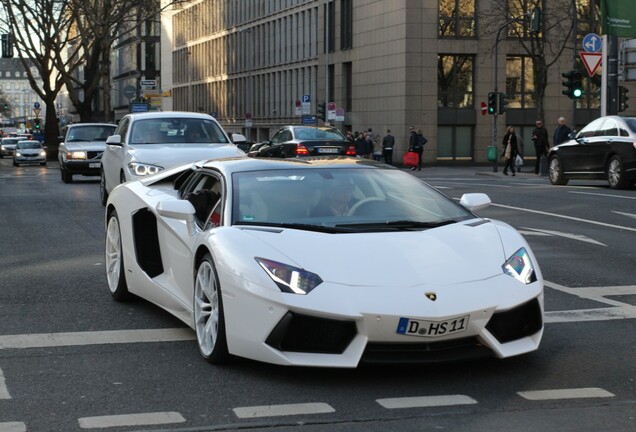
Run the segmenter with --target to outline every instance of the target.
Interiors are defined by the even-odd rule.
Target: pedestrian
[[[387,129],[386,134],[383,138],[382,143],[384,162],[387,164],[392,165],[392,160],[393,150],[395,143],[395,138],[391,133],[390,129]]]
[[[559,117],[558,121],[558,125],[554,132],[553,141],[553,145],[555,146],[561,143],[565,142],[569,140],[569,136],[572,131],[566,124],[566,119],[563,117]]]
[[[505,163],[503,173],[504,175],[508,175],[508,168],[510,168],[513,177],[515,175],[515,160],[518,153],[517,141],[517,137],[515,133],[514,127],[509,126],[505,135],[503,139],[502,146],[503,150],[501,156],[505,159]]]
[[[356,131],[355,134],[355,139],[354,144],[357,158],[364,158],[367,150],[367,145],[366,140],[365,133],[360,133]]]
[[[373,158],[374,148],[374,143],[371,138],[371,134],[368,131],[363,133],[366,141],[366,148],[364,156],[364,158],[368,159],[372,159]]]
[[[411,170],[421,170],[423,150],[424,146],[427,142],[427,139],[424,137],[421,129],[418,129],[415,133],[413,127],[410,140],[410,151],[415,151],[418,155],[418,163],[417,167],[411,167]]]
[[[383,155],[383,147],[382,142],[379,136],[376,136],[373,141],[373,159],[377,161],[382,161]]]
[[[536,120],[535,124],[535,128],[532,132],[532,138],[535,150],[536,158],[534,170],[535,175],[540,175],[541,157],[547,157],[547,153],[550,147],[549,142],[547,129],[543,125],[542,120]]]
[[[347,131],[345,136],[346,140],[352,143],[355,141],[354,137],[351,131]]]

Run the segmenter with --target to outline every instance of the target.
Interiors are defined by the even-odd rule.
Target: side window
[[[272,143],[275,144],[279,143],[284,141],[283,138],[285,130],[280,130],[275,134],[271,140]]]
[[[113,134],[114,135],[120,135],[121,137],[122,143],[126,142],[126,135],[129,128],[130,122],[129,118],[123,118],[120,122]]]
[[[597,131],[601,126],[601,124],[604,119],[598,119],[590,123],[581,130],[577,136],[579,138],[586,138],[595,136]]]
[[[191,202],[195,210],[195,219],[200,228],[205,229],[221,225],[222,205],[222,183],[218,177],[208,173],[200,173],[202,174],[192,179],[188,185],[188,191],[185,195],[185,199]]]
[[[618,136],[618,127],[614,119],[606,119],[603,124],[598,130],[596,135],[599,136]]]

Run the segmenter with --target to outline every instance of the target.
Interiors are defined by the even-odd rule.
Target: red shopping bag
[[[418,166],[418,162],[419,156],[417,152],[408,152],[404,154],[403,159],[403,164],[408,167],[416,167]]]

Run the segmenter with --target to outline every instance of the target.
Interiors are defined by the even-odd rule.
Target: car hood
[[[138,146],[128,146],[128,153],[129,162],[134,161],[161,166],[165,168],[185,163],[208,159],[213,159],[227,157],[243,156],[246,154],[233,144],[146,144]]]
[[[447,285],[485,279],[502,274],[502,265],[506,259],[500,234],[494,223],[487,222],[479,224],[458,223],[429,230],[388,233],[330,234],[288,229],[277,232],[269,232],[265,230],[250,230],[250,234],[266,243],[272,248],[288,257],[288,263],[318,274],[323,280],[350,285],[383,286],[410,286],[426,283]]]
[[[105,141],[80,141],[76,142],[69,142],[63,143],[67,150],[74,151],[104,151],[106,147]]]

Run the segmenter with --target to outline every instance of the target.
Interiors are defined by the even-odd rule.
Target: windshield
[[[132,127],[130,144],[158,144],[181,143],[218,143],[227,144],[229,140],[218,124],[211,120],[203,118],[153,118],[134,121]]]
[[[17,144],[17,148],[22,149],[41,149],[42,147],[41,143],[37,141],[21,141]]]
[[[66,138],[66,142],[89,141],[101,141],[105,142],[108,137],[113,134],[116,127],[115,125],[87,125],[83,126],[74,126],[69,129]]]
[[[301,224],[303,229],[311,226],[352,228],[357,227],[388,229],[432,227],[476,217],[472,213],[411,175],[398,170],[389,169],[343,168],[332,169],[318,168],[258,171],[235,173],[233,177],[233,224],[280,225]]]

